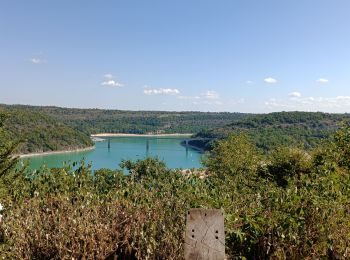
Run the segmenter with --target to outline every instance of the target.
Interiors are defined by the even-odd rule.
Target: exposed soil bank
[[[22,158],[37,156],[49,155],[56,154],[61,154],[70,153],[86,151],[94,150],[95,148],[95,146],[91,146],[91,147],[82,148],[78,149],[68,150],[55,151],[41,152],[34,153],[22,154],[14,155]]]
[[[192,134],[190,133],[183,134],[179,133],[169,134],[135,134],[117,133],[100,133],[98,134],[92,134],[91,137],[167,137],[186,136],[192,136]]]

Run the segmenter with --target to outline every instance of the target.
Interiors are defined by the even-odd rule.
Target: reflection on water
[[[95,143],[96,149],[91,151],[87,151],[74,153],[48,155],[29,158],[30,167],[37,170],[43,163],[50,167],[61,167],[66,162],[78,162],[84,159],[87,163],[92,163],[92,169],[94,170],[104,168],[116,169],[122,160],[136,160],[148,157],[157,157],[165,162],[169,168],[196,168],[201,167],[200,159],[201,155],[198,151],[185,147],[181,145],[181,138],[177,137],[168,138],[142,137],[113,137]]]

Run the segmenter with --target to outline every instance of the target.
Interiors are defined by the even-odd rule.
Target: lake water
[[[96,149],[89,151],[39,156],[37,156],[24,159],[29,161],[29,166],[33,169],[39,169],[41,165],[45,164],[49,167],[61,167],[65,163],[79,162],[84,159],[88,163],[92,162],[92,170],[103,168],[117,169],[119,164],[123,159],[127,160],[129,159],[134,161],[148,157],[157,157],[165,162],[169,168],[181,168],[185,169],[190,168],[197,168],[201,167],[201,153],[190,148],[187,148],[181,145],[182,137],[114,137],[110,139],[110,148],[108,148],[108,139],[95,143]]]

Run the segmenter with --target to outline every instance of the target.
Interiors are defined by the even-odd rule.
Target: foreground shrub
[[[335,149],[325,149],[322,153],[311,156],[301,150],[288,148],[279,148],[258,163],[259,167],[244,171],[236,171],[234,175],[217,184],[222,189],[220,197],[226,214],[226,238],[228,252],[231,257],[258,259],[274,258],[281,259],[328,258],[334,259],[350,257],[349,249],[350,241],[350,182],[348,169],[340,162],[336,162],[331,159],[339,157]],[[235,146],[238,142],[230,142],[231,149],[220,150],[221,155],[216,154],[211,158],[228,158],[228,160],[235,160],[231,153],[241,146]],[[218,145],[227,146],[230,139]],[[215,170],[220,171],[220,166]],[[222,171],[226,171],[225,166]]]
[[[202,180],[195,175],[182,175],[179,171],[167,169],[162,161],[151,158],[135,162],[123,161],[120,170],[102,169],[91,174],[90,166],[82,162],[80,166],[51,169],[43,168],[39,171],[30,171],[20,167],[13,168],[0,177],[0,186],[6,188],[0,197],[0,202],[3,206],[0,228],[0,257],[7,259],[112,259],[116,257],[123,259],[181,259],[183,255],[183,236],[186,212],[190,207],[220,208],[225,212],[226,248],[228,258],[249,259],[343,259],[350,258],[350,177],[348,165],[340,158],[347,153],[346,136],[350,131],[341,132],[343,137],[320,147],[310,155],[301,150],[281,147],[266,156],[260,155],[246,136],[236,135],[217,143],[206,163],[210,174]],[[6,155],[5,160],[12,159]]]
[[[6,204],[3,218],[0,229],[3,238],[0,244],[0,255],[9,258],[51,259],[74,258],[102,259],[107,257],[140,258],[176,259],[183,254],[183,233],[185,222],[185,213],[189,207],[198,207],[205,204],[203,192],[205,187],[204,182],[195,176],[186,177],[175,171],[167,169],[161,161],[154,159],[149,159],[145,161],[131,162],[123,162],[131,172],[145,167],[153,171],[147,171],[142,174],[124,176],[120,171],[114,171],[103,169],[92,175],[89,166],[81,165],[76,171],[70,168],[54,169],[50,170],[46,169],[23,176],[23,182],[27,183],[27,192],[20,201],[13,201]]]
[[[35,199],[30,199],[21,207],[15,207],[11,209],[11,215],[14,219],[5,218],[2,228],[6,238],[6,246],[1,247],[3,256],[19,259],[57,259],[68,258],[80,259],[84,258],[95,259],[101,259],[114,256],[125,258],[137,257],[141,259],[157,254],[160,258],[173,258],[181,253],[181,243],[168,236],[166,228],[172,227],[172,233],[177,231],[180,235],[183,228],[183,221],[181,216],[169,215],[160,218],[159,214],[163,209],[163,205],[156,201],[151,209],[146,206],[135,207],[132,203],[112,201],[106,202],[85,198],[85,201],[76,201],[73,205],[68,198],[61,197],[57,198],[48,197],[42,201]],[[176,238],[181,239],[181,235]]]

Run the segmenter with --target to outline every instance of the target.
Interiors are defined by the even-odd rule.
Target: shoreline
[[[190,133],[181,134],[183,133],[166,134],[136,134],[118,133],[99,133],[97,134],[92,134],[89,136],[94,137],[173,137],[180,136],[178,137],[185,136],[192,136],[192,134]]]
[[[202,148],[197,147],[189,144],[186,146],[185,144],[181,144],[185,147],[190,148],[197,151],[198,152],[202,154],[206,153],[204,152],[206,151]]]
[[[62,154],[71,153],[87,151],[94,150],[95,148],[95,146],[91,146],[91,147],[82,148],[70,150],[62,150],[56,151],[40,152],[24,154],[19,154],[13,155],[16,157],[23,158],[39,156],[42,156],[56,154]]]

